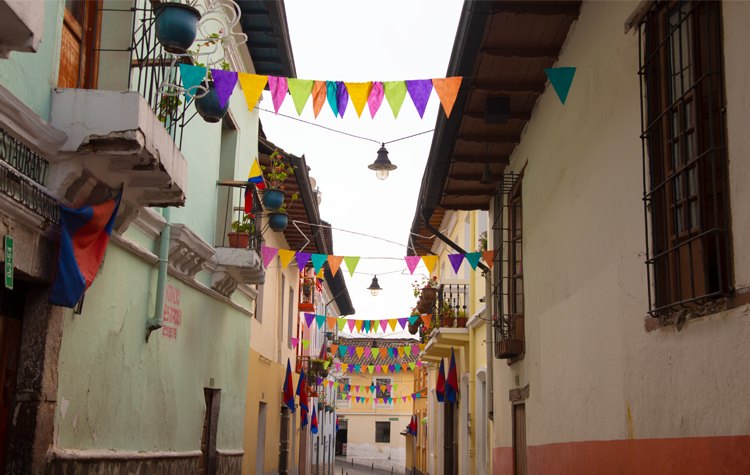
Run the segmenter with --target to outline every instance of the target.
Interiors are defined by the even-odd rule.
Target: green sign
[[[12,290],[13,288],[13,278],[14,274],[13,271],[14,267],[13,262],[13,251],[14,243],[13,238],[9,235],[4,236],[4,252],[5,274],[5,288]]]
[[[397,417],[392,417],[388,419],[390,420],[388,421],[397,421],[400,419]]]

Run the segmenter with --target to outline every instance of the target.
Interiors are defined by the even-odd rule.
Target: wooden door
[[[5,452],[7,445],[16,387],[16,380],[20,348],[22,323],[21,321],[0,316],[0,472],[2,472],[5,460]]]
[[[58,88],[78,88],[95,89],[97,84],[98,68],[98,54],[101,20],[101,0],[66,0],[65,5],[64,18],[61,42],[60,67],[58,81]]]
[[[525,408],[525,404],[522,403],[513,405],[513,444],[514,466],[514,475],[526,475],[527,471],[526,444],[526,431]]]

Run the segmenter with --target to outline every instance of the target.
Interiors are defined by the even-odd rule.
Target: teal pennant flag
[[[546,68],[545,72],[550,82],[563,105],[565,104],[576,70],[576,67],[560,67],[556,68]]]
[[[185,93],[186,101],[192,99],[195,94],[199,92],[198,86],[201,84],[207,73],[207,68],[193,65],[180,63],[179,65],[179,69],[183,87],[185,90],[184,95]]]

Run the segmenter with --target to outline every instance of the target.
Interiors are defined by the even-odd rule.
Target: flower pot
[[[410,334],[414,335],[418,333],[422,322],[421,319],[415,321],[415,323],[408,323],[408,330]]]
[[[285,191],[275,188],[269,188],[264,191],[263,198],[263,203],[264,207],[268,210],[276,210],[280,208],[283,204],[285,196]]]
[[[208,91],[204,96],[195,99],[195,106],[198,113],[206,122],[213,123],[219,122],[227,113],[229,104],[228,100],[224,107],[221,107],[213,81],[209,81],[207,85]]]
[[[443,318],[442,327],[454,327],[454,323],[455,317],[453,316],[444,316]]]
[[[287,227],[288,223],[288,215],[285,213],[281,213],[273,212],[268,214],[269,225],[272,230],[277,231],[283,231]]]
[[[197,33],[197,27],[201,16],[198,10],[186,4],[165,2],[154,8],[155,17],[155,36],[164,49],[169,52],[179,54],[184,54],[194,41]]]
[[[229,247],[234,248],[249,248],[250,236],[248,233],[243,233],[231,232],[233,233],[228,233]]]
[[[421,313],[431,313],[433,312],[433,308],[434,300],[432,301],[428,301],[422,297],[421,296],[417,303],[417,310]]]
[[[425,300],[430,302],[434,302],[436,300],[437,296],[437,290],[434,288],[427,286],[426,286],[421,289],[421,297]]]
[[[522,354],[524,349],[524,344],[523,340],[512,339],[498,340],[495,345],[495,357],[502,359],[512,358]]]
[[[467,323],[468,319],[467,317],[457,317],[456,320],[456,326],[459,328],[465,328]]]

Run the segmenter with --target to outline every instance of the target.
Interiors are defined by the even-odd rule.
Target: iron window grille
[[[729,295],[732,289],[730,251],[729,211],[722,44],[721,3],[701,0],[686,2],[655,2],[639,24],[639,42],[642,132],[643,188],[648,276],[649,313],[655,316],[666,316],[675,311],[686,308],[696,310],[703,304]]]

